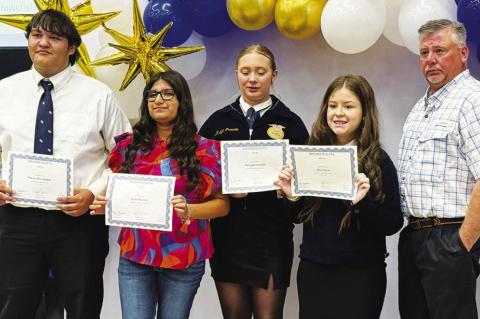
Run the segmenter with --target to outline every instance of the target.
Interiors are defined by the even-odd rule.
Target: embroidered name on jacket
[[[235,132],[239,131],[239,128],[222,128],[224,129],[217,130],[214,135],[215,137],[223,134],[226,132]]]

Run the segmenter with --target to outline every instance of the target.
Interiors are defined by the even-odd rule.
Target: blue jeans
[[[180,270],[161,268],[156,268],[135,263],[120,257],[118,273],[122,314],[123,319],[154,319],[157,312],[157,319],[188,319],[194,297],[200,284],[203,275],[205,271],[205,262],[202,261],[192,265],[189,268]]]

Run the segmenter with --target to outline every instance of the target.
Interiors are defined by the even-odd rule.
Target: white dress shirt
[[[54,126],[53,155],[74,158],[74,188],[87,188],[95,195],[104,193],[110,171],[107,165],[107,157],[109,152],[115,145],[114,136],[131,130],[130,122],[120,108],[112,91],[104,84],[96,80],[74,71],[69,67],[48,79],[55,85],[51,92],[52,96],[54,113]],[[4,181],[8,175],[7,156],[9,151],[33,153],[36,116],[39,100],[43,92],[39,82],[43,77],[33,68],[28,71],[22,72],[0,81],[0,148],[2,168],[2,177]]]
[[[263,102],[256,105],[251,106],[244,100],[243,96],[240,96],[239,103],[245,117],[247,114],[247,112],[250,107],[254,107],[255,112],[260,112],[260,117],[271,107],[273,103],[271,97],[267,100]]]
[[[250,107],[254,108],[255,112],[259,113],[259,117],[262,117],[269,109],[272,105],[273,103],[271,97],[267,100],[261,103],[252,106],[247,103],[244,99],[243,96],[240,96],[239,103],[243,113],[245,117],[247,116],[247,112]],[[251,137],[253,130],[253,129],[249,130],[250,135]]]

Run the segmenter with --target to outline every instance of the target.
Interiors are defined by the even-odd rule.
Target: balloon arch
[[[144,21],[148,32],[154,33],[170,21],[174,21],[174,25],[165,42],[166,47],[183,44],[194,31],[202,36],[217,37],[225,34],[234,28],[252,31],[260,30],[274,23],[281,34],[288,38],[298,40],[310,38],[321,32],[327,43],[337,51],[348,54],[355,54],[366,50],[374,44],[382,34],[390,41],[397,45],[405,47],[414,53],[418,54],[417,28],[430,19],[446,18],[463,22],[470,36],[469,41],[472,46],[480,47],[480,1],[474,0],[327,0],[150,0],[144,11]]]

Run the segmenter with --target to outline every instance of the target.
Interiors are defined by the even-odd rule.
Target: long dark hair
[[[200,164],[198,159],[195,154],[198,144],[195,139],[197,132],[197,128],[194,119],[193,105],[190,91],[187,82],[181,74],[175,71],[167,71],[154,74],[147,83],[143,91],[143,99],[140,108],[140,119],[133,127],[133,142],[127,147],[126,158],[119,171],[131,173],[138,149],[144,152],[149,152],[153,149],[156,132],[157,124],[149,114],[147,97],[147,93],[158,80],[164,80],[172,87],[179,102],[179,105],[171,136],[168,145],[168,149],[170,156],[176,160],[181,170],[181,174],[187,171],[188,181],[187,191],[200,186]]]
[[[383,202],[385,196],[382,190],[382,183],[381,170],[379,164],[381,160],[382,153],[379,134],[378,113],[373,89],[365,78],[359,75],[344,75],[336,78],[328,87],[323,98],[319,114],[312,127],[312,131],[307,145],[334,145],[337,137],[327,124],[327,115],[328,105],[331,95],[338,89],[345,88],[352,92],[357,97],[361,104],[362,110],[362,122],[356,132],[355,137],[357,145],[359,172],[365,173],[370,180],[371,187],[370,191],[375,201]],[[303,221],[313,221],[314,214],[319,210],[322,204],[322,199],[317,197],[307,198],[307,203],[300,216]]]

